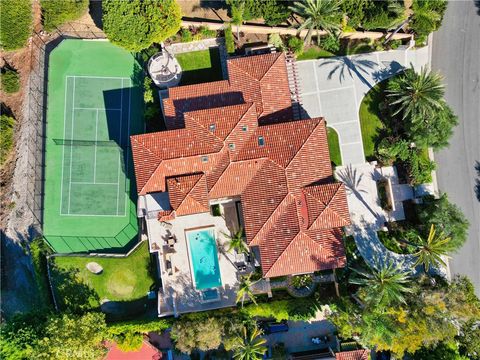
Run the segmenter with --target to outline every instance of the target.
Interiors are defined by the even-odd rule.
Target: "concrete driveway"
[[[390,51],[313,60],[297,61],[299,75],[301,96],[303,107],[309,118],[324,116],[329,126],[333,128],[338,132],[343,165],[356,164],[361,164],[365,162],[359,117],[358,115],[361,102],[366,93],[377,83],[397,73],[404,67],[413,64],[414,68],[419,69],[428,63],[428,46],[417,50],[394,50]]]

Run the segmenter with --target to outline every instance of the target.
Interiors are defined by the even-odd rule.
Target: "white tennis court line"
[[[121,160],[120,151],[118,156],[117,171],[117,189],[116,206],[116,210],[118,216],[119,195],[119,188],[120,174]],[[120,148],[121,146],[122,137],[123,117],[123,111],[120,114],[120,121],[119,138]],[[123,89],[124,89],[123,84],[123,80],[122,78],[121,89],[121,104],[123,110]]]
[[[90,110],[95,111],[95,110],[112,111],[120,111],[123,109],[111,108],[102,108],[84,107],[74,107],[74,110]]]
[[[93,182],[95,185],[96,179],[96,171],[97,149],[98,131],[98,110],[97,108],[96,115],[96,121],[95,134],[95,138],[94,157],[94,162],[93,171],[94,169],[93,178]]]
[[[81,78],[98,79],[125,79],[125,77],[116,77],[98,76],[90,76],[74,75],[70,75],[66,77]]]
[[[95,176],[96,166],[94,170],[94,183],[74,182],[71,181],[73,151],[71,151],[69,187],[68,204],[68,211],[66,214],[62,213],[62,209],[60,206],[60,215],[69,216],[91,216],[122,217],[126,216],[128,196],[125,193],[125,204],[124,213],[121,215],[118,214],[119,197],[119,182],[121,163],[121,152],[119,152],[119,162],[117,178],[117,183],[99,183],[95,182]],[[93,110],[97,110],[96,127],[96,139],[97,141],[98,118],[98,110],[104,110],[121,111],[120,122],[120,137],[119,142],[121,146],[121,136],[123,121],[123,80],[128,79],[131,87],[131,78],[119,77],[108,77],[86,76],[66,76],[66,79],[73,78],[72,109],[72,124],[71,139],[73,139],[74,117],[74,110],[80,109]],[[117,200],[116,215],[80,214],[70,214],[71,184],[102,185],[117,185]],[[110,108],[112,109],[104,108],[77,108],[74,106],[75,102],[75,78],[113,79],[120,79],[122,82],[121,89],[121,109]],[[130,120],[131,91],[129,86],[128,91],[128,114],[127,131],[129,135]],[[66,104],[65,100],[64,128],[64,137],[66,137]],[[63,177],[64,157],[63,155],[62,164],[62,187],[63,185]],[[126,171],[128,171],[128,154],[127,152],[126,165]],[[96,150],[97,146],[95,144],[95,165],[96,163]],[[65,94],[65,99],[67,98],[67,87],[66,85]],[[63,193],[62,191],[61,202],[63,198]]]
[[[79,184],[77,185],[117,185],[117,183],[101,182],[94,182],[96,183],[88,182],[71,182],[71,184],[75,185]]]
[[[69,192],[68,199],[68,203],[67,214],[70,214],[71,193],[71,182],[72,170],[73,152],[73,148],[71,148],[70,151],[71,154],[70,159],[70,165],[69,183],[68,194]],[[74,112],[73,108],[75,103],[75,77],[73,81],[72,103],[72,120],[71,139],[73,140],[74,119]]]
[[[63,196],[63,192],[64,172],[64,167],[65,149],[65,145],[62,150],[62,171],[61,186],[60,207],[60,214],[62,214]],[[68,77],[66,78],[65,89],[65,93],[64,102],[65,100],[64,107],[64,140],[66,137],[66,122],[67,102],[67,97],[68,81]]]

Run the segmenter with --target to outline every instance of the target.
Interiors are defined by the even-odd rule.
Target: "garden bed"
[[[330,159],[334,166],[341,166],[342,164],[341,152],[340,148],[338,135],[336,131],[332,128],[328,127],[327,130],[327,136],[330,155]]]
[[[384,126],[381,120],[381,116],[380,105],[385,97],[385,90],[387,82],[383,81],[370,90],[363,99],[360,107],[359,114],[364,151],[367,161],[371,161],[376,159],[375,154],[375,146],[380,137],[380,133]]]

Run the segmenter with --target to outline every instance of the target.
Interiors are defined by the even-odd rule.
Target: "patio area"
[[[253,264],[249,263],[245,255],[228,252],[228,238],[223,234],[229,234],[239,229],[241,216],[238,205],[233,200],[224,202],[219,204],[220,213],[215,216],[210,213],[203,213],[178,217],[168,222],[160,222],[156,215],[160,209],[151,211],[155,205],[162,202],[161,198],[154,199],[151,195],[147,195],[147,204],[148,214],[145,218],[149,240],[150,252],[157,254],[159,271],[162,285],[158,295],[158,312],[159,316],[177,315],[181,313],[200,311],[232,306],[236,306],[236,294],[238,287],[239,277],[254,270]],[[221,286],[213,289],[197,289],[195,280],[192,274],[192,256],[188,242],[188,231],[200,228],[209,228],[213,230],[218,256],[218,264],[221,281]]]

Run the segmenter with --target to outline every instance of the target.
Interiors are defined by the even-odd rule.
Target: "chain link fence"
[[[33,32],[30,42],[30,73],[27,88],[27,94],[25,99],[26,117],[24,123],[27,140],[27,167],[25,174],[26,205],[33,215],[34,224],[31,224],[40,231],[43,225],[44,186],[45,174],[48,170],[45,165],[45,147],[47,119],[47,105],[48,57],[50,52],[64,39],[72,38],[85,39],[106,39],[105,34],[100,31],[88,28],[85,24],[68,23],[50,34]]]

